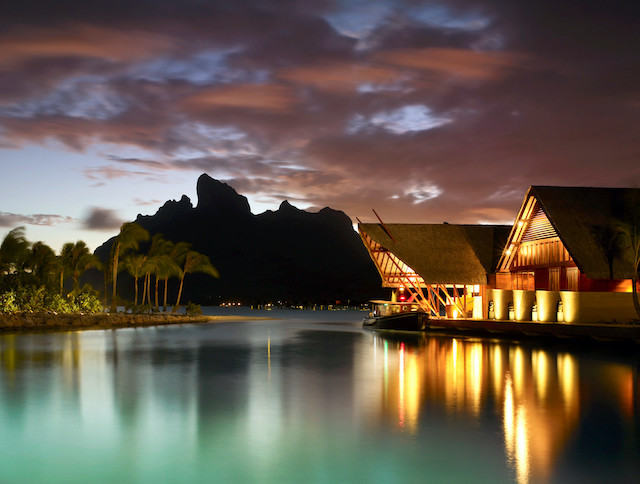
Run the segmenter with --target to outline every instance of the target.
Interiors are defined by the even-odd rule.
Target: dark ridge
[[[314,214],[297,208],[284,200],[278,210],[256,215],[251,213],[247,199],[229,186],[206,175],[200,175],[197,186],[198,202],[195,208],[185,195],[178,201],[168,201],[152,216],[139,215],[135,220],[152,234],[161,233],[166,240],[190,242],[194,249],[207,255],[220,273],[220,279],[194,274],[187,275],[183,302],[192,301],[205,305],[234,300],[247,304],[256,304],[279,301],[298,304],[311,304],[360,303],[382,294],[380,278],[348,216],[343,212],[326,207]],[[124,274],[119,278],[124,298],[133,299],[131,282]],[[108,255],[113,238],[95,251],[104,261]],[[172,280],[169,285],[169,292],[174,291],[178,281]]]

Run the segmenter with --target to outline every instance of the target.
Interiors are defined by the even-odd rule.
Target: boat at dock
[[[429,318],[429,315],[417,305],[413,303],[396,302],[388,301],[370,301],[373,305],[373,310],[363,320],[363,327],[368,329],[381,330],[414,331],[422,331],[426,329]]]

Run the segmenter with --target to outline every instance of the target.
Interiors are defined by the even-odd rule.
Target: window
[[[553,267],[549,269],[549,291],[560,291],[560,283],[561,267]]]
[[[534,272],[526,271],[522,271],[514,274],[513,285],[513,289],[526,290],[534,290]]]
[[[567,290],[572,291],[579,291],[579,271],[577,267],[569,267],[566,272],[567,286]]]

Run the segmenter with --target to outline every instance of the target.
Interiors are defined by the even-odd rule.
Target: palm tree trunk
[[[138,296],[138,276],[135,276],[134,281],[135,293],[134,306],[137,306]]]
[[[181,296],[183,287],[183,283],[186,273],[183,273],[180,282],[178,295],[176,303],[173,309],[173,312],[175,312],[179,309]]]
[[[159,311],[158,292],[158,285],[159,283],[158,278],[156,275],[155,284],[155,308],[156,312]]]
[[[163,311],[165,311],[166,313],[167,308],[167,304],[168,286],[168,277],[164,279],[164,292]]]
[[[141,305],[143,305],[145,304],[147,288],[147,274],[145,274],[143,282],[143,291]]]
[[[113,283],[112,300],[111,302],[113,307],[116,301],[116,295],[117,275],[118,263],[120,247],[120,243],[116,241],[116,248],[114,254],[112,273]]]
[[[150,280],[151,275],[149,271],[146,275],[147,279],[147,302],[150,306],[152,304],[151,295],[151,278]]]

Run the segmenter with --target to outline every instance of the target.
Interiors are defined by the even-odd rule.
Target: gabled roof
[[[525,196],[522,207],[526,205],[530,197],[534,197],[539,202],[562,242],[581,271],[592,279],[623,279],[631,277],[631,267],[624,259],[619,246],[615,241],[616,225],[621,223],[640,224],[640,189],[620,188],[574,187],[531,186]],[[508,242],[511,243],[515,230],[515,225]]]
[[[438,224],[384,224],[359,224],[359,230],[393,254],[422,277],[427,284],[487,284],[487,274],[494,273],[497,262],[509,234],[510,226]]]

